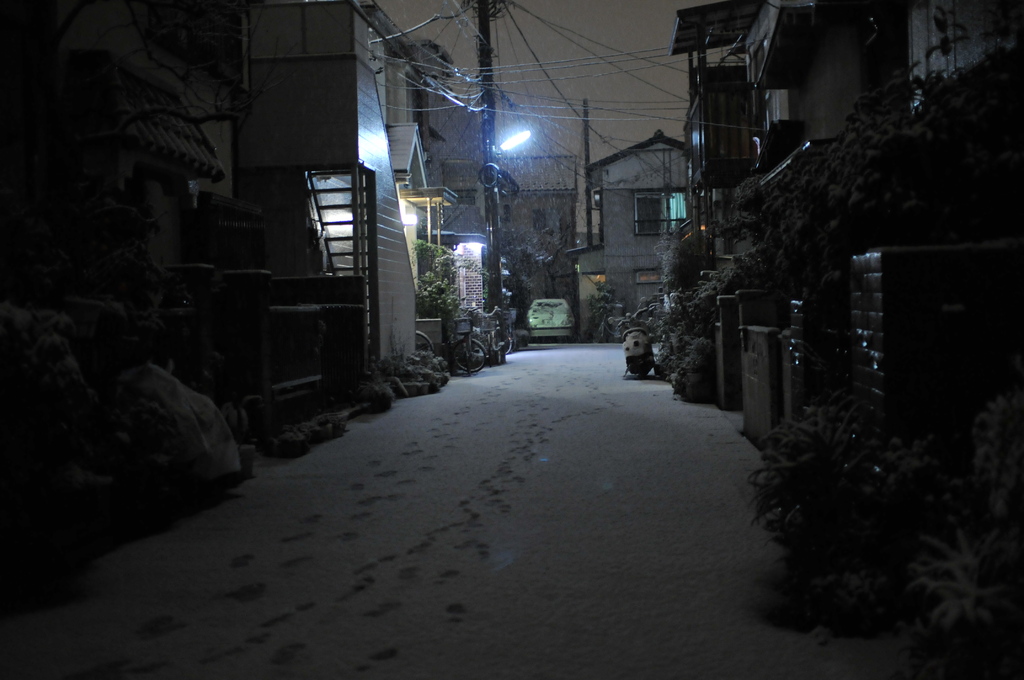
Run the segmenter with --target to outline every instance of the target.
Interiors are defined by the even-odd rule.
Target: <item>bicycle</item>
[[[506,355],[516,350],[517,346],[515,331],[516,309],[505,310],[501,313],[498,340],[500,350]]]
[[[482,344],[489,350],[489,354],[499,357],[499,363],[509,352],[514,351],[515,343],[515,336],[512,327],[515,316],[515,310],[506,311],[496,307],[489,313],[475,312],[476,322],[474,329],[482,340]]]
[[[600,329],[601,337],[602,342],[621,342],[623,333],[632,326],[632,315],[628,313],[624,316],[608,316],[602,321]]]
[[[600,333],[603,341],[621,341],[624,332],[635,327],[641,327],[650,332],[664,316],[664,310],[661,305],[655,302],[650,302],[647,298],[643,298],[636,311],[632,313],[626,312],[624,316],[609,315],[601,322]]]
[[[449,351],[450,361],[468,376],[481,371],[485,363],[488,352],[483,343],[473,335],[472,319],[468,317],[455,318],[455,331],[453,339],[449,341]]]
[[[434,346],[433,342],[427,334],[421,331],[415,331],[415,337],[416,341],[415,346],[416,351],[424,351],[434,353]]]

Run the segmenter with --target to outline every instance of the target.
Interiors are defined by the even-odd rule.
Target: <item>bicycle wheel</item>
[[[426,334],[421,331],[415,331],[415,335],[416,343],[415,347],[416,351],[429,351],[430,353],[434,353],[434,346],[430,338]]]
[[[461,371],[469,373],[475,373],[480,371],[484,366],[487,354],[486,349],[480,341],[474,338],[470,338],[465,341],[459,342],[454,349],[454,357],[456,364]]]
[[[515,335],[514,331],[510,329],[505,333],[500,345],[500,349],[504,355],[514,352],[516,348]]]
[[[606,317],[601,327],[603,342],[621,342],[622,340],[619,328],[622,320],[610,316]]]

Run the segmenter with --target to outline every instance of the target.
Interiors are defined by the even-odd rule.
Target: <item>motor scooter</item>
[[[623,376],[631,374],[643,379],[651,370],[656,368],[653,348],[648,330],[642,327],[632,327],[623,332],[623,346],[626,362],[626,371]]]

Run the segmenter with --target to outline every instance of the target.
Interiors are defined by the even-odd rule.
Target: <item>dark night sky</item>
[[[668,49],[677,10],[704,3],[691,0],[519,0],[492,24],[492,37],[497,49],[498,81],[514,108],[499,100],[498,134],[527,126],[535,132],[531,147],[521,151],[527,154],[576,154],[583,160],[583,98],[590,99],[592,161],[651,137],[657,129],[682,140],[684,115],[688,106],[686,66],[686,55],[668,57]],[[476,13],[469,11],[456,18],[441,18],[409,34],[413,39],[431,39],[449,49],[458,67],[474,73],[478,62],[473,43],[477,25]],[[380,0],[376,2],[403,31],[439,15],[449,17],[460,14],[459,0]]]

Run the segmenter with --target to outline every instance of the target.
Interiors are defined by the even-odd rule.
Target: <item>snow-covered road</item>
[[[452,381],[438,394],[399,401],[389,413],[355,419],[346,434],[295,460],[260,460],[256,477],[234,490],[235,499],[180,522],[170,531],[122,547],[98,560],[81,579],[79,598],[55,608],[0,619],[0,677],[13,679],[366,678],[453,680],[652,680],[671,679],[732,680],[884,680],[897,666],[898,640],[832,640],[823,645],[814,636],[773,627],[764,617],[775,598],[770,581],[778,575],[778,551],[752,522],[746,478],[758,454],[717,407],[676,402],[666,382],[622,379],[624,362],[618,345],[539,347],[511,355],[506,365]]]

